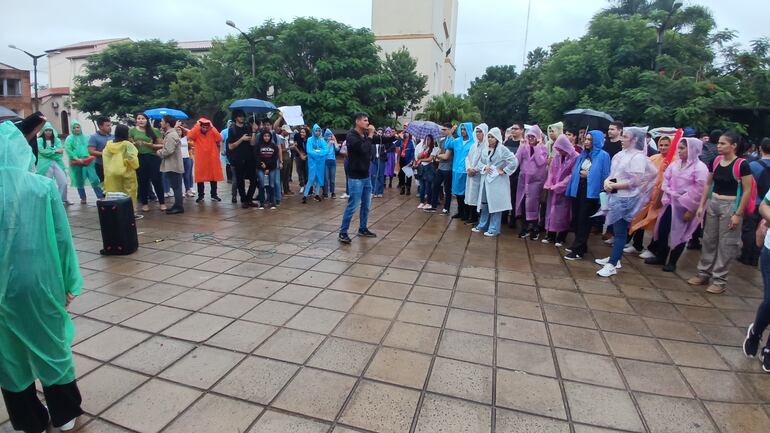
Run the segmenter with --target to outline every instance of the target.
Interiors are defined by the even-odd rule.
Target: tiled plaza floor
[[[770,375],[762,374],[758,361],[745,359],[738,348],[761,295],[759,272],[736,263],[727,293],[713,296],[686,284],[698,255],[686,252],[677,275],[669,275],[634,258],[625,258],[620,274],[610,280],[598,280],[592,260],[565,263],[555,246],[520,240],[507,228],[500,238],[485,238],[448,217],[416,210],[416,198],[399,196],[395,188],[374,201],[370,227],[380,236],[375,239],[355,238],[349,246],[338,245],[336,230],[346,201],[335,199],[301,205],[299,196],[287,197],[279,210],[244,210],[227,202],[196,204],[188,198],[185,215],[167,216],[155,211],[139,222],[141,249],[129,257],[100,257],[100,231],[94,206],[74,205],[68,209],[87,287],[70,308],[78,331],[74,351],[86,415],[80,419],[80,432],[248,432],[252,433],[449,432],[712,432],[735,433],[770,432]],[[11,431],[4,408],[0,405],[0,432]],[[605,257],[610,250],[594,241],[593,253]]]

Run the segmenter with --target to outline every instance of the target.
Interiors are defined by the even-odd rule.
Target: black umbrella
[[[564,113],[564,119],[566,123],[572,126],[580,128],[586,127],[590,130],[597,130],[606,131],[612,121],[614,121],[613,117],[606,113],[591,109],[576,109]]]
[[[21,118],[18,114],[11,110],[3,106],[0,106],[0,121],[11,120],[9,121],[15,122],[19,120],[21,120]]]

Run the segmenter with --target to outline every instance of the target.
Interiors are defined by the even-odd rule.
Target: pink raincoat
[[[545,189],[550,191],[547,203],[547,213],[545,226],[547,231],[559,233],[569,229],[571,221],[572,200],[564,195],[571,178],[574,165],[578,155],[573,146],[565,135],[562,134],[557,137],[553,144],[554,154],[548,176],[544,186]]]
[[[686,212],[696,213],[705,184],[708,178],[709,171],[707,166],[699,160],[703,145],[702,141],[694,138],[683,138],[687,144],[688,152],[687,161],[674,160],[665,171],[662,186],[663,195],[662,200],[663,208],[659,214],[663,215],[669,206],[671,206],[671,228],[668,245],[672,248],[690,240],[694,231],[702,221],[693,217],[690,221],[685,221],[684,216]],[[658,239],[658,233],[660,221],[659,218],[655,228],[655,239]],[[670,151],[677,152],[673,147]]]
[[[521,216],[521,206],[523,201],[525,218],[529,221],[538,220],[539,214],[540,197],[548,174],[547,166],[548,160],[548,151],[546,147],[543,143],[543,134],[539,127],[535,125],[527,132],[525,137],[533,136],[537,138],[537,143],[534,147],[529,145],[528,141],[521,144],[515,156],[519,162],[519,177],[517,189],[516,204],[516,216]]]

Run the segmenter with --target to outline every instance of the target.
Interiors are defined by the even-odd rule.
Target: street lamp
[[[34,55],[24,50],[19,48],[12,44],[7,47],[21,51],[26,54],[33,59],[34,89],[35,111],[39,111],[38,86],[37,69],[37,63],[38,59],[45,56],[47,54]]]
[[[236,26],[232,20],[227,20],[225,24],[239,31],[249,43],[250,46],[251,62],[252,78],[254,78],[256,73],[255,60],[255,47],[256,43],[264,41],[271,41],[275,39],[271,34],[263,38],[253,39],[248,35]]]

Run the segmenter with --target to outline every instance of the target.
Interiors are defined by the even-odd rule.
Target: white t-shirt
[[[180,139],[181,146],[181,150],[183,158],[188,158],[190,157],[189,152],[189,148],[187,136]]]
[[[643,152],[623,150],[613,157],[611,170],[610,179],[615,178],[618,183],[626,182],[635,176],[643,176],[645,172],[647,161],[647,157]],[[641,193],[637,186],[632,188],[617,190],[617,197],[633,197]]]

